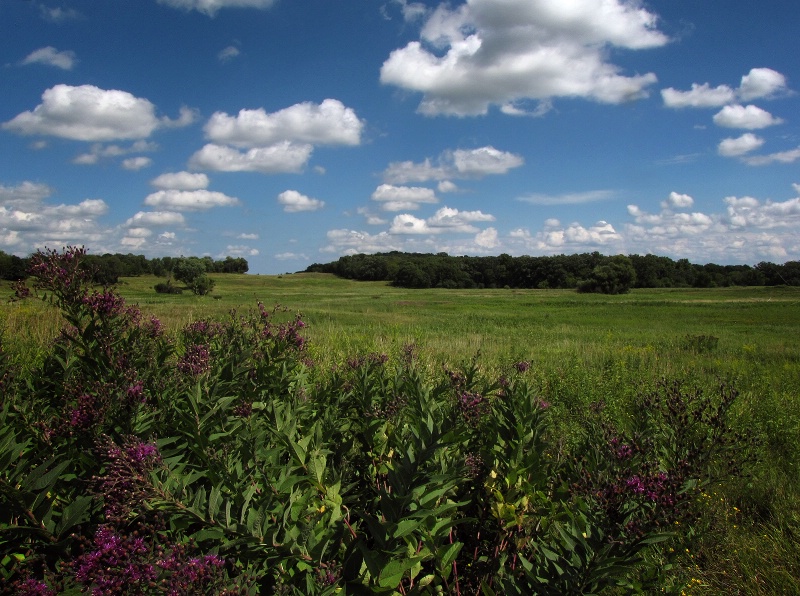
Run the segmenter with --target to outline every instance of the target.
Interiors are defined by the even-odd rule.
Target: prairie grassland
[[[580,412],[594,403],[604,402],[611,416],[623,420],[632,397],[653,387],[660,378],[677,379],[711,392],[721,383],[729,383],[740,392],[736,424],[759,441],[758,462],[740,482],[711,489],[707,496],[711,523],[686,560],[687,594],[724,593],[733,584],[741,594],[800,593],[800,554],[794,546],[800,537],[800,324],[800,289],[783,287],[637,290],[622,296],[582,294],[564,290],[407,290],[378,283],[345,281],[325,274],[295,274],[281,276],[219,275],[213,296],[159,295],[152,288],[159,280],[153,277],[125,278],[118,287],[123,297],[174,330],[200,317],[212,319],[255,308],[257,302],[286,307],[286,318],[301,312],[307,325],[310,355],[322,372],[356,354],[382,352],[396,358],[404,347],[412,343],[432,371],[468,362],[475,356],[486,375],[501,375],[513,362],[530,361],[532,382],[553,407],[567,438],[580,434]],[[0,322],[6,349],[17,355],[21,364],[34,360],[61,327],[55,311],[43,302],[30,301],[0,304]],[[11,295],[6,285],[0,295]]]

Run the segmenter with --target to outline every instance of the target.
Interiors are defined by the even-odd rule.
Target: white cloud
[[[126,221],[125,226],[141,227],[152,226],[154,227],[165,226],[184,225],[185,219],[182,213],[167,211],[144,212],[140,211]]]
[[[108,232],[100,226],[98,219],[108,212],[108,206],[102,199],[86,199],[76,204],[48,204],[44,201],[53,193],[51,188],[43,184],[26,181],[15,186],[0,185],[0,246],[13,246],[20,252],[31,252],[39,247],[69,244],[83,244],[87,242],[100,242]]]
[[[740,98],[744,101],[760,98],[768,98],[773,96],[786,90],[786,80],[783,74],[768,68],[753,68],[748,74],[742,77],[739,92]]]
[[[638,49],[662,46],[669,40],[656,29],[656,17],[632,2],[607,0],[599,5],[593,0],[554,1],[550,0],[474,0],[454,8],[442,3],[427,17],[420,39],[392,52],[381,68],[381,82],[424,94],[418,111],[428,115],[448,114],[461,116],[485,114],[490,105],[513,106],[518,100],[549,100],[554,97],[581,97],[609,103],[619,103],[645,96],[647,87],[656,81],[654,73],[624,77],[618,67],[606,61],[608,46]]]
[[[65,70],[71,70],[74,66],[76,62],[76,54],[72,51],[59,51],[55,48],[51,46],[47,46],[34,51],[21,61],[23,65],[34,64],[42,64],[56,67]]]
[[[429,158],[420,163],[415,163],[411,161],[391,162],[383,174],[383,179],[392,184],[402,184],[412,182],[423,182],[433,180],[448,181],[452,178],[479,178],[492,174],[505,174],[510,170],[523,165],[524,160],[520,155],[498,150],[491,146],[486,146],[475,149],[467,150],[444,151],[439,157],[435,166]]]
[[[267,174],[282,173],[294,173],[302,171],[311,155],[314,146],[306,144],[295,144],[287,141],[266,147],[256,147],[245,152],[241,152],[231,147],[214,144],[207,144],[190,158],[189,164],[191,168],[230,172],[259,172]]]
[[[50,135],[79,141],[107,141],[127,139],[145,139],[164,123],[156,117],[154,105],[146,99],[136,97],[128,92],[117,90],[104,90],[91,85],[73,86],[59,84],[45,91],[42,96],[42,103],[32,110],[21,113],[1,126],[5,130],[24,135]]]
[[[764,128],[784,122],[779,118],[775,118],[768,112],[754,105],[741,106],[737,104],[724,106],[713,118],[714,123],[722,127],[747,129],[751,130]]]
[[[253,233],[242,233],[236,236],[238,239],[247,240],[258,240],[259,238],[259,234]]]
[[[243,245],[227,245],[225,251],[216,258],[221,259],[228,256],[232,257],[249,256],[258,256],[261,252],[257,249]]]
[[[179,172],[162,174],[150,181],[151,186],[164,190],[182,190],[187,191],[204,189],[207,188],[210,182],[208,176],[203,173],[193,173],[183,171]]]
[[[344,229],[336,229],[327,231],[327,237],[329,244],[320,249],[320,252],[329,253],[349,254],[368,253],[396,250],[403,250],[403,244],[395,237],[385,232],[373,235],[366,232]]]
[[[595,190],[576,193],[569,193],[558,195],[550,195],[535,193],[523,196],[518,198],[519,201],[525,202],[537,205],[555,205],[578,204],[608,200],[614,196],[614,191],[608,190]]]
[[[71,162],[79,165],[92,165],[96,164],[102,159],[119,157],[133,153],[157,151],[158,147],[156,143],[140,140],[127,147],[114,144],[104,145],[100,143],[93,144],[89,152],[76,156]]]
[[[146,206],[182,211],[196,211],[205,210],[216,207],[235,206],[240,204],[239,199],[224,194],[220,192],[204,190],[180,190],[170,189],[156,191],[145,198],[144,202]]]
[[[357,208],[357,214],[364,216],[367,224],[370,225],[384,225],[388,223],[387,220],[372,212],[366,207],[361,207]]]
[[[438,203],[438,199],[432,189],[420,187],[397,186],[386,184],[382,184],[371,194],[371,200],[382,203],[382,210],[389,211],[414,210],[419,208],[421,203]]]
[[[459,189],[456,184],[449,180],[443,180],[438,183],[437,188],[439,192],[444,193],[457,192]]]
[[[427,219],[421,219],[409,214],[401,214],[394,217],[389,232],[391,234],[423,234],[456,233],[475,233],[479,231],[472,223],[477,222],[495,221],[494,216],[477,211],[460,211],[454,208],[442,207],[431,217]]]
[[[179,117],[176,119],[171,119],[167,117],[163,117],[159,120],[161,125],[167,128],[180,128],[185,127],[195,122],[199,116],[199,111],[187,106],[182,106],[179,110]]]
[[[146,238],[150,237],[153,233],[150,229],[142,227],[136,227],[132,228],[129,228],[126,233],[127,236],[135,238]]]
[[[278,195],[278,202],[284,206],[284,211],[289,213],[311,211],[315,211],[321,209],[325,205],[324,201],[308,197],[294,190],[286,190]]]
[[[286,252],[274,254],[274,258],[281,261],[298,260],[308,260],[308,256],[302,253]]]
[[[744,158],[745,163],[755,166],[768,165],[774,163],[792,163],[800,159],[800,147],[796,148],[796,149],[759,156],[752,156]]]
[[[359,145],[364,124],[357,116],[354,110],[343,105],[339,100],[327,99],[320,104],[306,102],[297,104],[273,113],[268,113],[262,109],[250,110],[242,109],[236,117],[220,112],[214,113],[204,128],[207,137],[215,143],[246,147],[266,146],[285,141],[318,145]]]
[[[43,5],[39,6],[40,13],[43,19],[51,22],[58,23],[70,20],[76,20],[82,17],[79,12],[73,9],[64,9],[57,7],[50,8]]]
[[[727,85],[720,85],[712,89],[708,83],[700,85],[694,83],[690,91],[680,91],[673,88],[668,88],[661,91],[662,98],[665,106],[672,108],[680,108],[691,107],[695,108],[718,107],[723,106],[735,100],[736,95],[735,91]]]
[[[152,163],[152,159],[148,157],[140,156],[137,157],[127,158],[122,161],[122,167],[127,170],[133,171],[137,171],[144,168],[149,167]]]
[[[245,8],[266,9],[272,6],[275,0],[157,0],[162,4],[175,8],[182,9],[187,11],[196,10],[209,16],[213,17],[220,9],[229,8]]]
[[[217,56],[219,61],[223,63],[226,63],[239,56],[241,52],[237,47],[233,46],[228,46],[219,52]]]
[[[678,193],[672,190],[666,200],[661,203],[662,209],[686,209],[692,207],[694,203],[694,199],[690,195]]]
[[[746,133],[736,138],[727,138],[720,142],[718,148],[718,153],[723,156],[730,157],[735,157],[744,155],[762,146],[765,140],[751,133]]]
[[[497,247],[501,244],[498,239],[498,233],[496,229],[492,227],[490,227],[476,234],[474,241],[478,246],[488,249],[492,249]]]

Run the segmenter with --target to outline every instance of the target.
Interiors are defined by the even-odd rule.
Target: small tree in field
[[[215,284],[213,280],[206,275],[207,268],[203,260],[196,257],[180,258],[173,266],[172,273],[175,279],[183,283],[196,295],[205,295],[211,292]]]

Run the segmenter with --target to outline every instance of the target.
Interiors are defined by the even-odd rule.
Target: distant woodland
[[[142,255],[124,254],[115,254],[93,255],[84,256],[82,262],[92,272],[94,281],[99,284],[115,284],[120,277],[133,277],[143,275],[153,275],[161,277],[171,277],[174,272],[190,265],[195,268],[202,269],[202,273],[246,273],[249,268],[247,259],[230,257],[220,260],[215,260],[210,257],[164,257],[149,259]],[[0,279],[14,281],[26,278],[29,259],[7,254],[0,250]]]
[[[431,254],[390,252],[367,255],[363,254],[344,256],[331,263],[310,265],[305,271],[331,273],[343,278],[367,281],[386,281],[396,286],[411,288],[515,288],[537,289],[559,288],[590,292],[623,293],[632,288],[757,286],[800,285],[800,261],[791,261],[781,264],[762,262],[754,266],[740,265],[693,264],[686,259],[675,260],[650,254],[605,256],[597,252],[579,254],[535,257],[529,256],[513,257],[507,254],[486,257],[452,256],[445,253]]]

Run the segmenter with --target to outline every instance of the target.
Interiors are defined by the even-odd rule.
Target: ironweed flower
[[[180,359],[177,364],[178,370],[186,375],[197,377],[210,371],[211,366],[210,361],[211,354],[208,346],[203,344],[193,344],[187,347],[186,353]]]
[[[14,583],[14,594],[21,596],[55,596],[56,592],[43,582],[39,580],[31,578],[20,581]]]
[[[526,361],[521,361],[514,364],[514,368],[520,373],[524,373],[528,371],[530,368],[530,363]]]
[[[158,576],[158,571],[149,559],[150,548],[140,536],[122,536],[108,525],[103,525],[97,531],[94,538],[94,549],[79,556],[74,563],[75,579],[80,583],[92,588],[92,594],[96,596],[110,596],[129,592],[131,586],[154,581]]]
[[[458,399],[458,407],[463,417],[469,424],[477,424],[483,416],[488,412],[490,405],[487,399],[478,393],[463,392]]]

